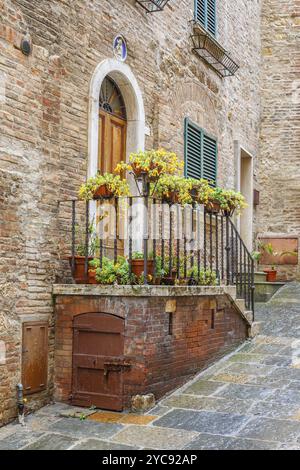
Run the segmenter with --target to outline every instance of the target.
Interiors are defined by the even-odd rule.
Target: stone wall
[[[108,313],[125,319],[125,331],[124,358],[126,362],[131,364],[131,368],[123,374],[123,398],[125,408],[129,408],[132,396],[153,393],[157,400],[168,392],[181,385],[193,375],[227,352],[231,351],[248,337],[248,324],[225,294],[218,288],[203,288],[204,294],[197,295],[198,288],[192,288],[194,294],[179,294],[185,287],[173,288],[162,287],[156,289],[157,293],[148,289],[148,295],[135,289],[121,287],[115,288],[114,295],[97,295],[98,286],[90,286],[88,296],[84,287],[59,286],[56,297],[55,386],[55,398],[59,401],[69,402],[72,391],[73,320],[75,316],[87,313]],[[214,296],[214,290],[220,293]],[[89,331],[93,328],[89,323]],[[171,309],[169,304],[171,299]],[[170,324],[170,314],[172,319]]]
[[[300,50],[299,46],[300,28],[300,6],[298,0],[265,0],[263,4],[262,17],[262,113],[258,177],[260,193],[260,204],[258,208],[258,221],[256,229],[257,233],[265,236],[288,235],[300,237],[300,131],[299,125],[300,81],[299,77],[300,69]],[[280,277],[290,279],[296,277],[300,280],[300,270],[299,266],[280,266]]]
[[[1,118],[0,151],[1,188],[7,184],[11,194],[2,193],[1,228],[7,234],[0,238],[1,262],[1,286],[13,294],[9,294],[10,309],[6,308],[5,300],[1,299],[1,313],[7,321],[15,321],[11,341],[20,345],[21,321],[48,320],[50,325],[49,391],[45,393],[31,397],[28,406],[34,408],[51,397],[53,365],[53,310],[51,292],[53,281],[63,279],[68,268],[67,263],[59,264],[58,216],[58,200],[76,196],[78,187],[85,179],[87,173],[89,100],[89,86],[93,72],[101,61],[112,57],[112,42],[117,33],[122,33],[128,42],[128,57],[127,61],[141,89],[146,113],[146,123],[150,131],[146,138],[146,147],[163,146],[173,149],[183,157],[183,120],[186,115],[217,137],[219,154],[218,171],[219,184],[233,187],[235,179],[234,141],[238,140],[253,155],[257,154],[259,121],[260,1],[234,0],[218,1],[218,37],[220,42],[242,66],[235,77],[222,80],[191,52],[189,20],[193,17],[193,0],[171,0],[164,12],[148,15],[132,0],[97,0],[90,2],[83,0],[0,0],[0,100]],[[16,350],[16,366],[1,371],[11,385],[7,402],[0,398],[0,414],[9,406],[8,417],[16,411],[14,385],[20,380],[21,362],[19,345]],[[20,52],[20,41],[27,34],[33,45],[32,54],[27,57]]]

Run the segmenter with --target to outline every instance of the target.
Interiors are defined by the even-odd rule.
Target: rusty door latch
[[[131,364],[127,362],[111,362],[107,363],[104,363],[104,375],[107,379],[109,372],[120,372],[124,369],[129,369],[131,366]]]

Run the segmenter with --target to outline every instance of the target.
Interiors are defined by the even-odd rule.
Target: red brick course
[[[192,297],[178,297],[176,312],[171,314],[165,312],[167,299],[163,297],[118,297],[62,296],[58,295],[56,299],[55,388],[55,399],[68,402],[72,389],[72,326],[74,316],[85,313],[98,312],[110,313],[125,318],[125,358],[132,363],[132,368],[124,373],[124,405],[129,408],[131,397],[137,394],[154,393],[156,400],[180,385],[209,364],[235,347],[247,338],[247,324],[225,295],[214,298],[202,296]],[[169,320],[172,314],[172,334],[169,334]]]

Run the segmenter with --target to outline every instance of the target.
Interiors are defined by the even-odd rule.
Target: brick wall
[[[271,234],[300,236],[300,168],[299,164],[300,156],[300,136],[299,119],[300,83],[299,77],[300,69],[299,37],[300,33],[300,6],[298,0],[265,0],[263,4],[262,17],[262,112],[258,178],[261,194],[261,201],[258,207],[258,223],[256,229],[259,234],[267,235]],[[295,267],[280,266],[280,276],[289,279],[296,277],[300,280],[300,270],[299,265]]]
[[[131,397],[137,394],[153,393],[157,399],[182,384],[193,375],[218,358],[233,349],[247,338],[248,327],[246,322],[235,309],[225,295],[214,297],[199,296],[176,297],[176,310],[173,314],[166,313],[167,297],[116,297],[57,295],[56,300],[55,380],[55,399],[68,402],[72,389],[72,364],[73,332],[72,328],[74,316],[85,313],[108,313],[125,318],[125,340],[124,355],[126,360],[132,364],[131,370],[124,373],[124,405],[129,408]],[[169,315],[172,315],[172,329],[170,334]]]
[[[12,331],[11,342],[20,344],[21,321],[48,320],[50,325],[49,393],[31,396],[28,406],[35,407],[51,397],[53,365],[53,309],[51,291],[53,282],[69,274],[67,263],[59,264],[58,217],[58,200],[76,196],[78,187],[86,179],[88,144],[88,100],[90,80],[95,69],[102,60],[113,57],[112,42],[118,32],[126,37],[128,45],[128,63],[142,91],[146,114],[146,123],[151,130],[146,139],[146,147],[163,146],[173,149],[183,157],[183,118],[187,116],[218,138],[219,154],[219,184],[233,187],[235,172],[233,140],[239,140],[253,155],[257,154],[259,121],[260,1],[234,0],[218,1],[218,37],[220,42],[242,66],[236,77],[222,80],[191,52],[189,21],[193,14],[194,0],[172,0],[164,12],[147,16],[134,0],[97,0],[90,2],[83,0],[0,0],[0,104],[1,118],[0,151],[1,189],[7,182],[13,194],[2,193],[1,228],[9,235],[0,239],[1,261],[0,284],[14,293],[10,297],[11,307],[6,309],[4,300],[0,299],[0,310],[8,321],[16,322],[17,328]],[[9,392],[10,415],[15,412],[15,395],[14,386],[20,379],[21,359],[18,351],[15,366],[9,370],[1,368],[1,372],[12,385]],[[20,40],[26,33],[31,40],[33,47],[32,55],[25,57],[20,50]],[[8,405],[0,398],[0,415]]]

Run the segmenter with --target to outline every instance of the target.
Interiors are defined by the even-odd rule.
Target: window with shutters
[[[209,135],[202,129],[186,117],[185,122],[185,176],[198,179],[203,178],[208,180],[212,186],[215,186],[217,181],[217,140]]]
[[[216,36],[216,0],[195,0],[195,20],[199,22],[204,28],[214,36]]]

